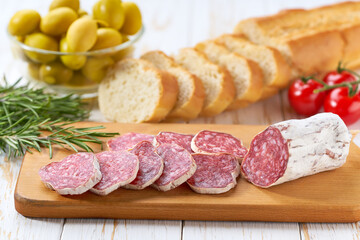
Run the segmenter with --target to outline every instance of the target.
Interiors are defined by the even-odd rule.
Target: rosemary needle
[[[105,127],[101,126],[81,128],[74,127],[73,124],[89,117],[89,110],[86,110],[86,105],[82,102],[80,98],[72,95],[59,96],[54,93],[49,93],[43,89],[34,89],[27,86],[19,86],[20,79],[10,86],[4,77],[2,85],[0,82],[0,152],[7,154],[10,159],[22,156],[27,152],[31,153],[33,149],[40,152],[42,147],[49,147],[49,154],[51,159],[53,155],[52,145],[58,145],[65,148],[68,147],[76,151],[79,149],[86,151],[94,151],[87,143],[103,144],[99,137],[112,137],[118,133],[97,132]]]

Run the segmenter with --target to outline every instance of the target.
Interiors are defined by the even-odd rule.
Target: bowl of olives
[[[140,39],[144,31],[142,23],[140,10],[135,3],[118,0],[100,0],[94,4],[91,15],[80,8],[79,0],[53,0],[46,15],[42,16],[35,10],[21,10],[15,13],[8,23],[8,35],[10,39],[12,52],[15,58],[20,60],[21,68],[25,77],[33,84],[43,86],[61,93],[71,93],[80,94],[86,97],[96,96],[98,85],[106,75],[108,68],[116,62],[132,54],[134,43]]]

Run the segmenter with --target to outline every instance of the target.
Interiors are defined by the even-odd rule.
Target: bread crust
[[[230,74],[227,70],[218,66],[220,72],[222,72],[222,77],[223,81],[221,83],[221,87],[217,96],[208,106],[204,108],[200,114],[200,116],[208,117],[216,115],[222,112],[233,102],[235,95],[235,88],[233,79]]]
[[[200,59],[208,65],[215,68],[217,72],[221,75],[220,80],[221,78],[219,89],[216,91],[218,92],[217,96],[213,99],[207,105],[203,107],[202,111],[200,112],[200,116],[208,117],[216,115],[222,112],[230,105],[233,100],[235,96],[235,88],[233,80],[231,76],[228,71],[213,63],[201,52],[193,48],[184,48],[182,54],[186,54],[186,51],[191,51],[196,57]],[[187,68],[191,72],[199,78],[203,82],[200,77],[195,74]]]
[[[276,70],[272,71],[274,75],[271,81],[263,84],[263,88],[284,88],[288,86],[292,75],[292,71],[289,65],[285,59],[282,55],[277,49],[267,46],[260,46],[267,51],[271,58]],[[229,41],[242,41],[238,44],[244,44],[244,41],[249,41],[249,45],[250,44],[255,44],[250,42],[243,34],[224,34],[216,39],[216,41],[227,46]],[[263,99],[268,97],[269,95],[266,90],[263,90],[259,99]],[[229,46],[228,48],[241,55],[241,49],[237,51]],[[264,70],[259,66],[260,71]]]
[[[180,106],[176,107],[168,114],[167,119],[179,119],[188,120],[196,118],[199,114],[202,109],[205,97],[205,91],[201,80],[179,65],[169,56],[162,52],[163,51],[151,51],[144,54],[141,58],[147,60],[151,62],[151,56],[154,54],[162,56],[168,63],[171,68],[179,69],[182,73],[187,75],[187,78],[191,80],[190,82],[192,86],[192,92],[190,93],[190,97],[185,103]],[[171,73],[171,70],[168,71]]]
[[[249,78],[245,80],[248,82],[247,87],[244,92],[240,95],[236,92],[234,101],[229,105],[227,109],[236,109],[244,106],[244,103],[254,102],[260,99],[262,91],[263,85],[263,76],[262,71],[258,64],[253,61],[246,58],[234,52],[228,50],[225,45],[209,40],[197,44],[195,48],[203,53],[208,56],[209,60],[216,64],[223,66],[225,69],[229,69],[227,64],[231,61],[238,64],[247,69],[248,74]],[[235,76],[235,72],[228,71],[234,79],[234,85],[236,85]],[[224,55],[227,57],[227,60],[221,60]]]
[[[274,15],[244,20],[238,23],[234,30],[235,33],[243,33],[253,41],[259,44],[263,44],[273,46],[282,52],[292,64],[294,68],[294,73],[298,75],[306,75],[329,71],[335,69],[339,61],[346,63],[348,68],[355,68],[360,66],[360,61],[358,56],[360,55],[360,46],[358,43],[360,36],[360,23],[358,18],[353,17],[359,10],[360,6],[360,2],[344,2],[320,7],[308,10],[296,9],[284,10]],[[334,14],[340,16],[349,14],[348,18],[342,18],[338,19]],[[305,20],[305,24],[296,24],[296,21],[300,22]],[[293,24],[292,31],[286,32]],[[279,26],[270,30],[270,26]],[[287,23],[289,19],[292,23]]]
[[[163,71],[157,70],[160,78],[161,78],[161,88],[160,97],[156,106],[155,110],[148,120],[143,121],[146,122],[158,122],[164,119],[167,115],[172,109],[175,104],[177,99],[177,95],[179,90],[177,81],[175,77],[167,72]]]
[[[302,74],[308,75],[320,72],[334,70],[343,56],[343,52],[345,45],[344,41],[339,31],[335,30],[333,31],[326,31],[322,32],[314,33],[310,35],[300,37],[289,40],[286,43],[291,53],[291,56],[294,66],[298,68]]]
[[[360,36],[360,24],[353,26],[341,30],[341,34],[344,40],[345,44],[344,51],[343,62],[346,66],[347,67],[352,69],[356,69],[360,67],[360,46],[359,42]]]

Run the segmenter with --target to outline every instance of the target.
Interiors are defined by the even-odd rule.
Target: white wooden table
[[[91,219],[36,219],[26,218],[15,212],[13,194],[22,159],[11,162],[4,160],[4,156],[0,156],[0,239],[50,240],[55,239],[69,240],[76,239],[90,240],[95,239],[182,239],[186,240],[195,239],[272,239],[276,240],[285,239],[360,239],[360,223],[339,224],[315,223],[230,222],[178,221]],[[243,18],[274,13],[284,8],[311,7],[336,2],[336,0],[304,0],[300,1],[292,0],[256,0],[246,1],[242,0],[224,1],[219,0],[203,1],[199,0],[195,1],[137,0],[143,14],[144,22],[146,26],[146,33],[138,45],[135,55],[138,56],[147,50],[160,49],[170,54],[175,53],[180,47],[192,46],[199,41],[215,37],[223,33],[231,32],[236,23]],[[286,91],[265,101],[257,103],[245,109],[224,113],[214,118],[200,118],[191,122],[195,123],[250,124],[269,124],[291,118],[297,117],[291,110],[287,102]],[[5,32],[7,23],[13,13],[18,10],[28,8],[39,10],[43,15],[46,11],[51,0],[0,0],[0,73],[4,72],[9,79],[13,81],[21,75],[17,65],[12,59],[8,41]],[[98,109],[92,112],[91,121],[104,121]],[[91,9],[94,0],[82,0],[82,6],[87,10]],[[359,122],[350,127],[357,130],[360,126]]]

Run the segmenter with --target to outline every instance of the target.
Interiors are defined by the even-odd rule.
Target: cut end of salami
[[[116,152],[107,151],[96,154],[96,156],[98,159],[102,176],[101,181],[89,190],[99,195],[106,195],[112,192],[120,187],[132,182],[135,178],[139,169],[139,161],[137,157],[133,154],[127,151],[118,151]]]
[[[191,142],[194,135],[188,134],[183,134],[171,132],[159,132],[158,135],[155,136],[154,141],[154,146],[159,146],[159,145],[167,143],[168,144],[176,144],[184,148],[191,153],[192,152],[191,147]]]
[[[130,152],[137,156],[139,160],[139,170],[135,179],[130,183],[124,186],[124,188],[138,190],[143,189],[148,186],[152,184],[159,178],[163,171],[163,160],[156,152],[156,150],[152,143],[147,141],[144,141],[137,144]]]
[[[68,156],[62,160],[58,162],[53,162],[43,167],[39,170],[39,174],[42,180],[47,187],[57,192],[62,195],[66,195],[68,194],[72,195],[81,194],[87,191],[100,181],[101,177],[102,177],[97,159],[94,153],[77,153]]]
[[[230,154],[225,154],[222,153],[218,154],[192,154],[197,166],[197,169],[193,176],[187,181],[188,185],[192,188],[192,190],[198,193],[205,194],[218,194],[226,192],[235,187],[237,183],[236,180],[240,172],[240,168],[239,163],[236,157]]]
[[[290,120],[273,124],[264,131],[255,136],[251,143],[250,150],[243,160],[241,169],[244,177],[254,184],[261,187],[269,187],[306,176],[321,172],[335,169],[341,167],[346,161],[349,151],[351,136],[346,126],[339,116],[331,113],[321,113],[306,119],[298,120]]]
[[[163,158],[164,162],[164,167],[162,175],[160,177],[152,186],[161,191],[167,191],[172,189],[180,185],[185,182],[193,175],[196,170],[196,165],[194,159],[188,151],[182,147],[176,144],[161,144],[156,150],[159,156]]]
[[[241,168],[243,174],[249,181],[258,186],[266,187],[276,182],[280,177],[284,175],[286,169],[289,156],[289,152],[287,142],[282,136],[280,131],[276,128],[270,126],[265,130],[257,135],[251,142],[250,149],[243,162]]]
[[[137,144],[140,142],[144,141],[148,141],[152,142],[155,136],[146,134],[138,133],[134,133],[130,132],[132,133],[127,133],[118,137],[110,139],[107,143],[108,147],[110,151],[121,151],[131,149]]]
[[[191,142],[191,146],[192,150],[196,153],[205,153],[209,154],[224,153],[232,154],[240,160],[246,155],[247,149],[243,146],[241,141],[237,138],[229,134],[225,133],[218,132],[206,130],[203,130],[195,135]]]

